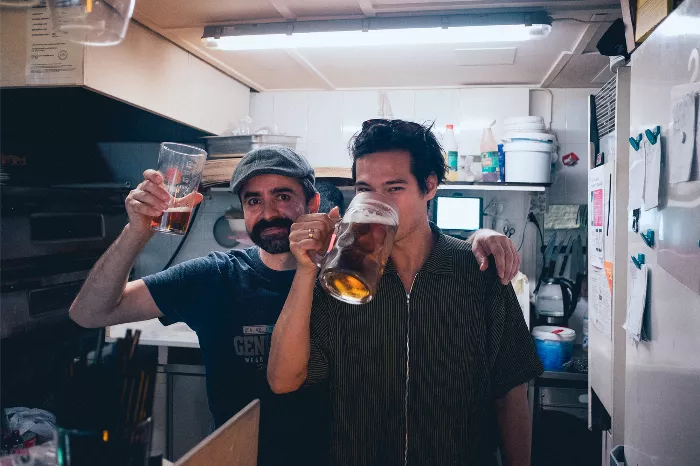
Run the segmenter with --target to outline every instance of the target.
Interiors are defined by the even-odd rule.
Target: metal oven
[[[69,307],[94,263],[117,237],[127,222],[124,201],[129,189],[123,186],[99,185],[88,187],[81,185],[56,188],[2,187],[0,230],[0,301],[1,313],[0,338],[5,338],[66,320]]]

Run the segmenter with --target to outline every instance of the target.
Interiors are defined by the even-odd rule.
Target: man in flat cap
[[[127,283],[129,272],[140,252],[154,234],[150,227],[151,218],[158,216],[166,209],[169,195],[163,186],[163,176],[155,170],[145,170],[143,182],[128,195],[126,202],[129,222],[120,236],[94,267],[70,310],[71,318],[84,327],[100,327],[155,318],[165,318],[169,323],[184,321],[197,333],[206,371],[209,406],[216,425],[220,426],[255,398],[261,399],[261,412],[258,465],[303,465],[326,464],[329,429],[323,417],[329,411],[323,404],[327,390],[321,386],[282,395],[272,393],[266,378],[266,370],[272,332],[287,297],[295,274],[296,262],[289,248],[290,225],[301,215],[318,212],[320,200],[315,185],[314,171],[305,159],[289,148],[274,146],[252,151],[241,160],[231,180],[231,190],[241,201],[247,230],[256,247],[219,252],[178,264],[164,271]],[[486,248],[497,235],[493,231],[478,232],[474,241]]]

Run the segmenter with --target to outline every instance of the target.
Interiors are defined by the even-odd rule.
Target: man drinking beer
[[[369,120],[352,142],[353,175],[358,193],[371,193],[397,207],[398,225],[389,259],[371,302],[359,305],[332,298],[317,281],[317,267],[310,257],[323,250],[337,220],[327,215],[303,215],[295,221],[290,238],[290,247],[298,265],[291,290],[274,330],[267,377],[274,392],[285,393],[323,381],[330,381],[332,413],[331,464],[384,465],[495,465],[495,450],[499,446],[506,465],[530,465],[530,427],[526,382],[543,372],[512,286],[495,273],[479,273],[482,263],[471,244],[446,236],[427,220],[426,206],[445,177],[446,169],[440,146],[428,127],[399,120]],[[333,248],[358,252],[357,237]],[[355,276],[361,268],[347,272]]]
[[[273,394],[266,380],[266,370],[271,332],[283,306],[293,280],[296,261],[289,248],[290,227],[301,215],[317,212],[320,200],[314,186],[314,171],[303,157],[283,146],[254,150],[243,158],[233,175],[231,190],[242,202],[246,228],[256,247],[217,252],[173,266],[165,271],[128,282],[129,272],[137,256],[154,234],[150,223],[168,208],[169,194],[163,186],[163,174],[151,169],[144,172],[144,181],[127,196],[126,203],[129,221],[121,235],[95,265],[70,310],[70,315],[79,325],[97,327],[164,317],[170,322],[184,321],[197,333],[205,367],[210,411],[218,427],[255,398],[261,399],[261,415],[258,465],[326,465],[322,440],[328,428],[319,420],[318,398],[322,395],[316,388],[282,396]],[[499,270],[509,277],[518,266],[509,262],[500,244],[515,249],[505,237],[486,230],[476,234],[474,241],[483,248],[484,257],[492,251],[499,261]],[[197,203],[202,200],[201,194],[195,193]]]

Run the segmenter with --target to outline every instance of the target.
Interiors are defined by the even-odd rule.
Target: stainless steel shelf
[[[456,182],[454,183],[447,183],[439,186],[438,190],[463,190],[486,191],[510,191],[533,192],[544,192],[549,185],[547,184],[506,183],[478,183]]]

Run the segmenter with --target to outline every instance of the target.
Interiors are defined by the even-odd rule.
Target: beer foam
[[[190,212],[194,209],[192,207],[184,206],[180,207],[171,207],[165,210],[164,212]]]
[[[381,215],[373,212],[369,212],[363,209],[358,210],[352,209],[343,216],[342,221],[344,223],[367,223],[380,224],[390,226],[397,226],[397,221],[393,218],[389,218],[385,215]]]

